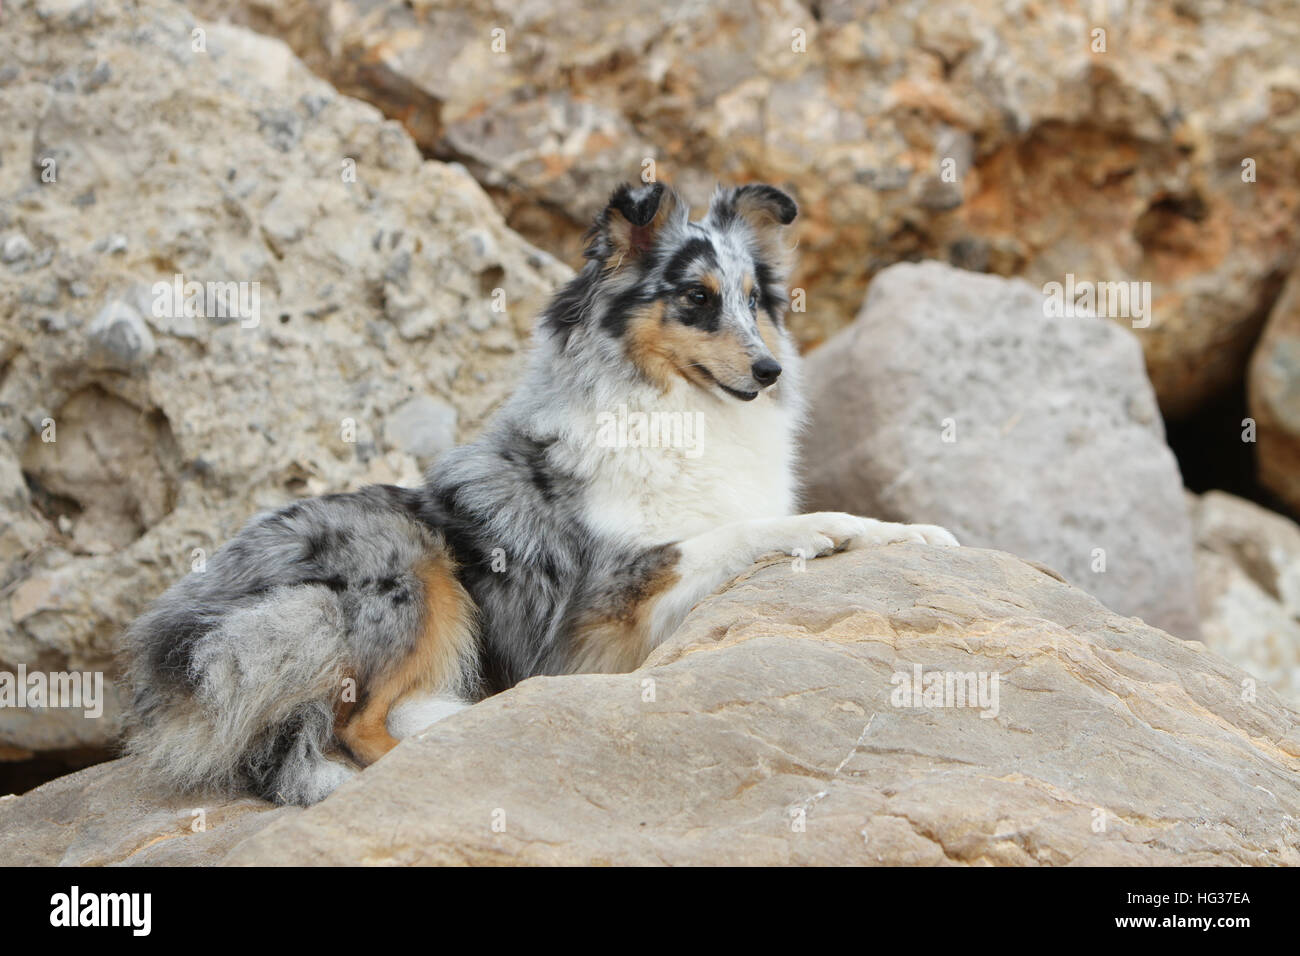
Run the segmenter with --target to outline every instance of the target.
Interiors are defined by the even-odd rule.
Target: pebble
[[[116,254],[120,254],[126,251],[129,244],[128,239],[124,234],[116,233],[96,241],[93,247],[95,251],[112,255]]]
[[[109,365],[120,368],[128,368],[141,365],[153,356],[156,350],[155,341],[139,312],[131,306],[119,300],[114,300],[107,303],[94,318],[87,332],[100,359]]]
[[[112,76],[112,70],[108,63],[100,61],[90,73],[85,80],[83,84],[83,91],[89,93],[97,90],[108,82]]]
[[[19,233],[6,239],[0,250],[0,257],[4,262],[12,264],[23,260],[30,256],[34,250],[32,243],[25,235]]]

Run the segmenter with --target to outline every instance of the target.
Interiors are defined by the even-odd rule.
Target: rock
[[[256,511],[308,494],[346,490],[374,480],[419,480],[414,457],[391,442],[382,423],[415,393],[455,409],[460,426],[473,431],[508,392],[535,313],[553,288],[572,273],[510,232],[486,195],[460,167],[425,161],[402,127],[313,76],[282,43],[239,28],[201,23],[174,2],[5,4],[0,54],[8,79],[0,89],[0,253],[21,236],[30,248],[20,262],[0,267],[0,654],[0,669],[91,670],[113,677],[117,634],[150,600],[205,559]],[[0,709],[0,745],[15,750],[104,746],[115,734],[119,707],[112,687],[103,719],[83,720],[64,711]],[[386,287],[438,318],[402,334],[383,308]],[[488,334],[478,334],[469,323],[501,301],[506,307]],[[389,274],[399,256],[408,264],[402,275]]]
[[[126,236],[116,233],[105,237],[94,244],[95,250],[101,252],[112,255],[124,253],[127,250],[129,242]]]
[[[1198,591],[1203,639],[1207,646],[1230,662],[1258,676],[1293,706],[1300,705],[1300,526],[1286,518],[1250,502],[1218,491],[1191,498],[1191,509],[1197,544]]]
[[[572,262],[587,222],[616,181],[651,175],[672,181],[700,200],[716,180],[761,179],[794,187],[801,204],[800,269],[792,283],[807,290],[809,309],[792,317],[792,328],[811,347],[851,321],[870,277],[893,262],[926,258],[1028,279],[1036,287],[1050,281],[1151,282],[1151,325],[1138,331],[1161,404],[1171,414],[1189,413],[1223,386],[1240,380],[1264,314],[1300,244],[1300,72],[1294,63],[1300,28],[1291,0],[1265,0],[1245,6],[1202,0],[1172,4],[1040,3],[958,0],[873,5],[869,16],[850,0],[702,3],[670,12],[651,0],[596,6],[577,0],[522,6],[475,0],[199,0],[197,8],[285,37],[316,71],[403,121],[426,151],[464,160],[521,233]]]
[[[210,865],[218,862],[238,842],[277,819],[298,812],[296,808],[277,808],[252,798],[204,802],[196,798],[162,798],[141,786],[131,760],[116,760],[58,778],[19,798],[0,799],[0,860],[9,866],[186,865]]]
[[[814,353],[806,364],[812,415],[805,442],[806,503],[810,510],[844,510],[890,520],[936,523],[949,528],[963,544],[1003,549],[1052,567],[1120,613],[1131,614],[1187,639],[1198,636],[1192,538],[1177,463],[1164,441],[1163,427],[1133,334],[1095,317],[1047,318],[1043,294],[1023,282],[963,272],[938,263],[896,264],[876,277],[858,320]]]
[[[262,812],[252,801],[173,801],[132,790],[130,762],[96,767],[0,805],[0,860],[165,862],[193,859],[234,864],[1080,864],[1300,864],[1300,715],[1272,692],[1210,651],[1109,611],[1093,598],[1010,554],[896,544],[809,562],[799,573],[784,559],[755,570],[699,605],[676,634],[633,674],[535,678],[428,728],[312,809]],[[915,706],[901,695],[920,667],[922,688],[937,678],[984,680],[982,706]],[[208,834],[187,835],[191,808],[207,806]],[[160,834],[181,836],[156,844],[158,859],[137,848]]]
[[[156,350],[154,338],[138,312],[126,303],[115,301],[108,303],[95,317],[88,330],[96,360],[110,368],[129,369],[145,363],[152,357]]]
[[[0,248],[0,260],[8,264],[20,262],[30,256],[34,250],[30,240],[20,233],[6,238]]]
[[[427,396],[417,396],[397,407],[385,421],[385,434],[390,444],[415,457],[423,467],[428,467],[436,456],[456,445],[457,415],[455,408],[446,403]]]
[[[21,461],[23,473],[36,490],[38,509],[49,515],[70,519],[73,550],[85,554],[107,554],[130,545],[171,513],[179,493],[181,463],[173,434],[159,415],[143,415],[140,409],[94,386],[77,392],[67,401],[49,428],[50,441],[30,441]]]
[[[1292,274],[1270,315],[1264,332],[1252,356],[1248,381],[1248,402],[1250,415],[1256,422],[1256,456],[1259,480],[1279,497],[1296,515],[1300,515],[1300,267]]]
[[[32,505],[31,494],[17,460],[10,456],[0,454],[0,590],[11,588],[21,572],[22,558],[44,544],[48,534],[48,525],[38,517]]]

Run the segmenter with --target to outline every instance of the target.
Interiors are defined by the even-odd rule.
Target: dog
[[[798,353],[785,324],[791,251],[784,233],[798,212],[791,196],[762,183],[718,189],[698,220],[677,193],[659,183],[616,189],[586,236],[584,268],[554,296],[538,320],[524,379],[477,440],[441,455],[418,489],[381,486],[304,500],[255,517],[199,571],[180,580],[129,627],[124,640],[132,704],[127,748],[147,771],[174,789],[250,792],[282,804],[312,804],[383,755],[401,738],[530,676],[632,671],[676,629],[694,605],[767,555],[814,556],[906,540],[955,547],[953,535],[938,526],[888,523],[842,513],[797,514],[797,437],[804,417]],[[615,412],[700,424],[691,447],[642,441],[644,429],[597,427]]]

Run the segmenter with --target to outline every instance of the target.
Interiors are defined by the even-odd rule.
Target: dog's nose
[[[781,373],[782,367],[774,360],[770,358],[763,358],[752,364],[751,373],[756,382],[763,387],[768,386],[775,382]]]

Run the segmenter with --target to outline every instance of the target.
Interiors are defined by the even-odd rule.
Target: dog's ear
[[[624,262],[635,260],[652,248],[664,227],[679,209],[680,203],[675,192],[660,182],[637,187],[623,183],[614,191],[606,207],[596,219],[588,234],[584,255],[589,259],[598,260],[615,269]]]
[[[731,204],[737,214],[757,230],[774,228],[789,225],[796,218],[798,211],[795,201],[786,192],[766,184],[751,184],[735,188],[731,194]]]
[[[748,225],[757,243],[756,253],[770,266],[784,272],[788,265],[789,253],[783,242],[783,229],[794,221],[799,210],[793,198],[785,192],[771,185],[756,183],[716,192],[711,207],[711,216],[716,221],[723,222],[739,218]]]

